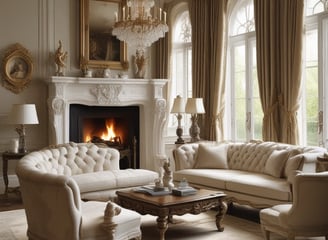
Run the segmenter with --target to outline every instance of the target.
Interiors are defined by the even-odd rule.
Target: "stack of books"
[[[178,196],[187,196],[192,195],[197,193],[197,190],[194,188],[190,186],[185,186],[187,187],[180,187],[173,189],[172,190],[172,194]]]
[[[168,195],[172,193],[169,189],[165,187],[161,188],[158,188],[153,185],[145,185],[147,186],[143,186],[132,189],[136,192],[139,192],[149,194],[153,196],[159,196]]]

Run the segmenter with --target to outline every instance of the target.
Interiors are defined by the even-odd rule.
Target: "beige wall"
[[[76,76],[81,74],[78,68],[79,52],[79,0],[0,0],[0,55],[1,73],[2,71],[2,60],[7,48],[12,44],[19,43],[29,50],[33,58],[34,70],[31,83],[28,88],[24,90],[19,94],[15,94],[0,85],[0,153],[9,149],[10,140],[18,137],[13,125],[9,125],[6,120],[13,103],[35,103],[37,108],[40,124],[27,126],[27,147],[30,149],[37,149],[48,145],[48,128],[47,124],[48,120],[47,107],[47,79],[55,73],[55,67],[53,55],[58,46],[58,41],[62,40],[64,49],[68,54],[66,73],[67,76]],[[128,58],[131,67],[128,72],[129,76],[133,78],[133,65],[132,60],[136,50],[128,48]],[[10,174],[14,172],[15,162],[11,162],[9,169]],[[150,55],[147,50],[146,55],[151,63]],[[0,166],[0,176],[2,176],[2,160]],[[149,68],[145,76],[150,77]]]

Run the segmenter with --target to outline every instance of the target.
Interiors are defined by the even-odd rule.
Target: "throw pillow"
[[[284,171],[284,177],[286,177],[287,178],[289,174],[295,170],[301,170],[302,167],[304,163],[304,155],[299,153],[301,152],[299,150],[299,152],[293,155],[294,156],[289,156],[289,158],[286,163]]]
[[[198,150],[198,152],[195,167],[193,168],[213,168],[224,169],[228,168],[227,157],[227,152],[228,146],[227,144],[213,145],[208,145],[200,144]]]
[[[265,173],[271,175],[275,177],[279,177],[279,179],[282,175],[285,164],[289,156],[289,151],[285,150],[274,150],[269,157],[266,162],[264,170]]]

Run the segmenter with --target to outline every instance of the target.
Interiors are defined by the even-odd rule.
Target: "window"
[[[262,139],[262,123],[263,115],[259,93],[257,76],[256,55],[256,47],[253,2],[249,0],[244,1],[238,1],[232,13],[230,22],[229,23],[229,68],[228,75],[230,79],[227,80],[228,93],[232,93],[225,95],[229,98],[226,102],[230,104],[226,106],[227,126],[228,131],[226,134],[227,138],[237,141],[244,141],[252,139]]]
[[[173,105],[173,100],[178,94],[185,99],[192,96],[192,74],[191,70],[192,60],[191,29],[191,25],[187,5],[183,5],[183,8],[180,7],[178,13],[174,19],[175,19],[172,29],[172,73],[171,80],[172,78],[171,95],[171,102]],[[176,129],[178,124],[177,119],[173,114],[169,114],[168,131],[167,136],[176,136]],[[181,124],[183,128],[183,133],[186,134],[188,133],[188,128],[190,124],[190,119],[184,114]]]
[[[302,102],[300,112],[300,127],[301,143],[305,145],[312,145],[327,146],[327,140],[323,140],[328,138],[327,120],[328,104],[325,100],[328,90],[324,80],[328,78],[327,66],[328,60],[328,50],[327,46],[328,36],[328,0],[305,0],[305,25],[304,48],[303,84],[302,89]]]

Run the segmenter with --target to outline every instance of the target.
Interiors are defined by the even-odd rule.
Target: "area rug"
[[[170,224],[165,236],[165,240],[200,240],[198,239],[207,240],[219,239],[228,240],[249,240],[264,240],[260,229],[260,225],[254,222],[233,216],[227,214],[224,219],[224,224],[225,230],[222,232],[218,232],[214,221],[216,212],[214,211],[209,211],[198,215],[187,214],[182,216],[174,216],[174,223]],[[26,233],[27,226],[26,223],[24,210],[20,209],[21,210],[15,210],[0,212],[0,240],[27,240]],[[152,240],[159,239],[159,236],[156,225],[156,217],[148,215],[142,216],[142,228],[143,240]],[[283,240],[285,239],[277,235],[273,234],[271,240]],[[325,238],[297,238],[300,239],[322,240]]]

